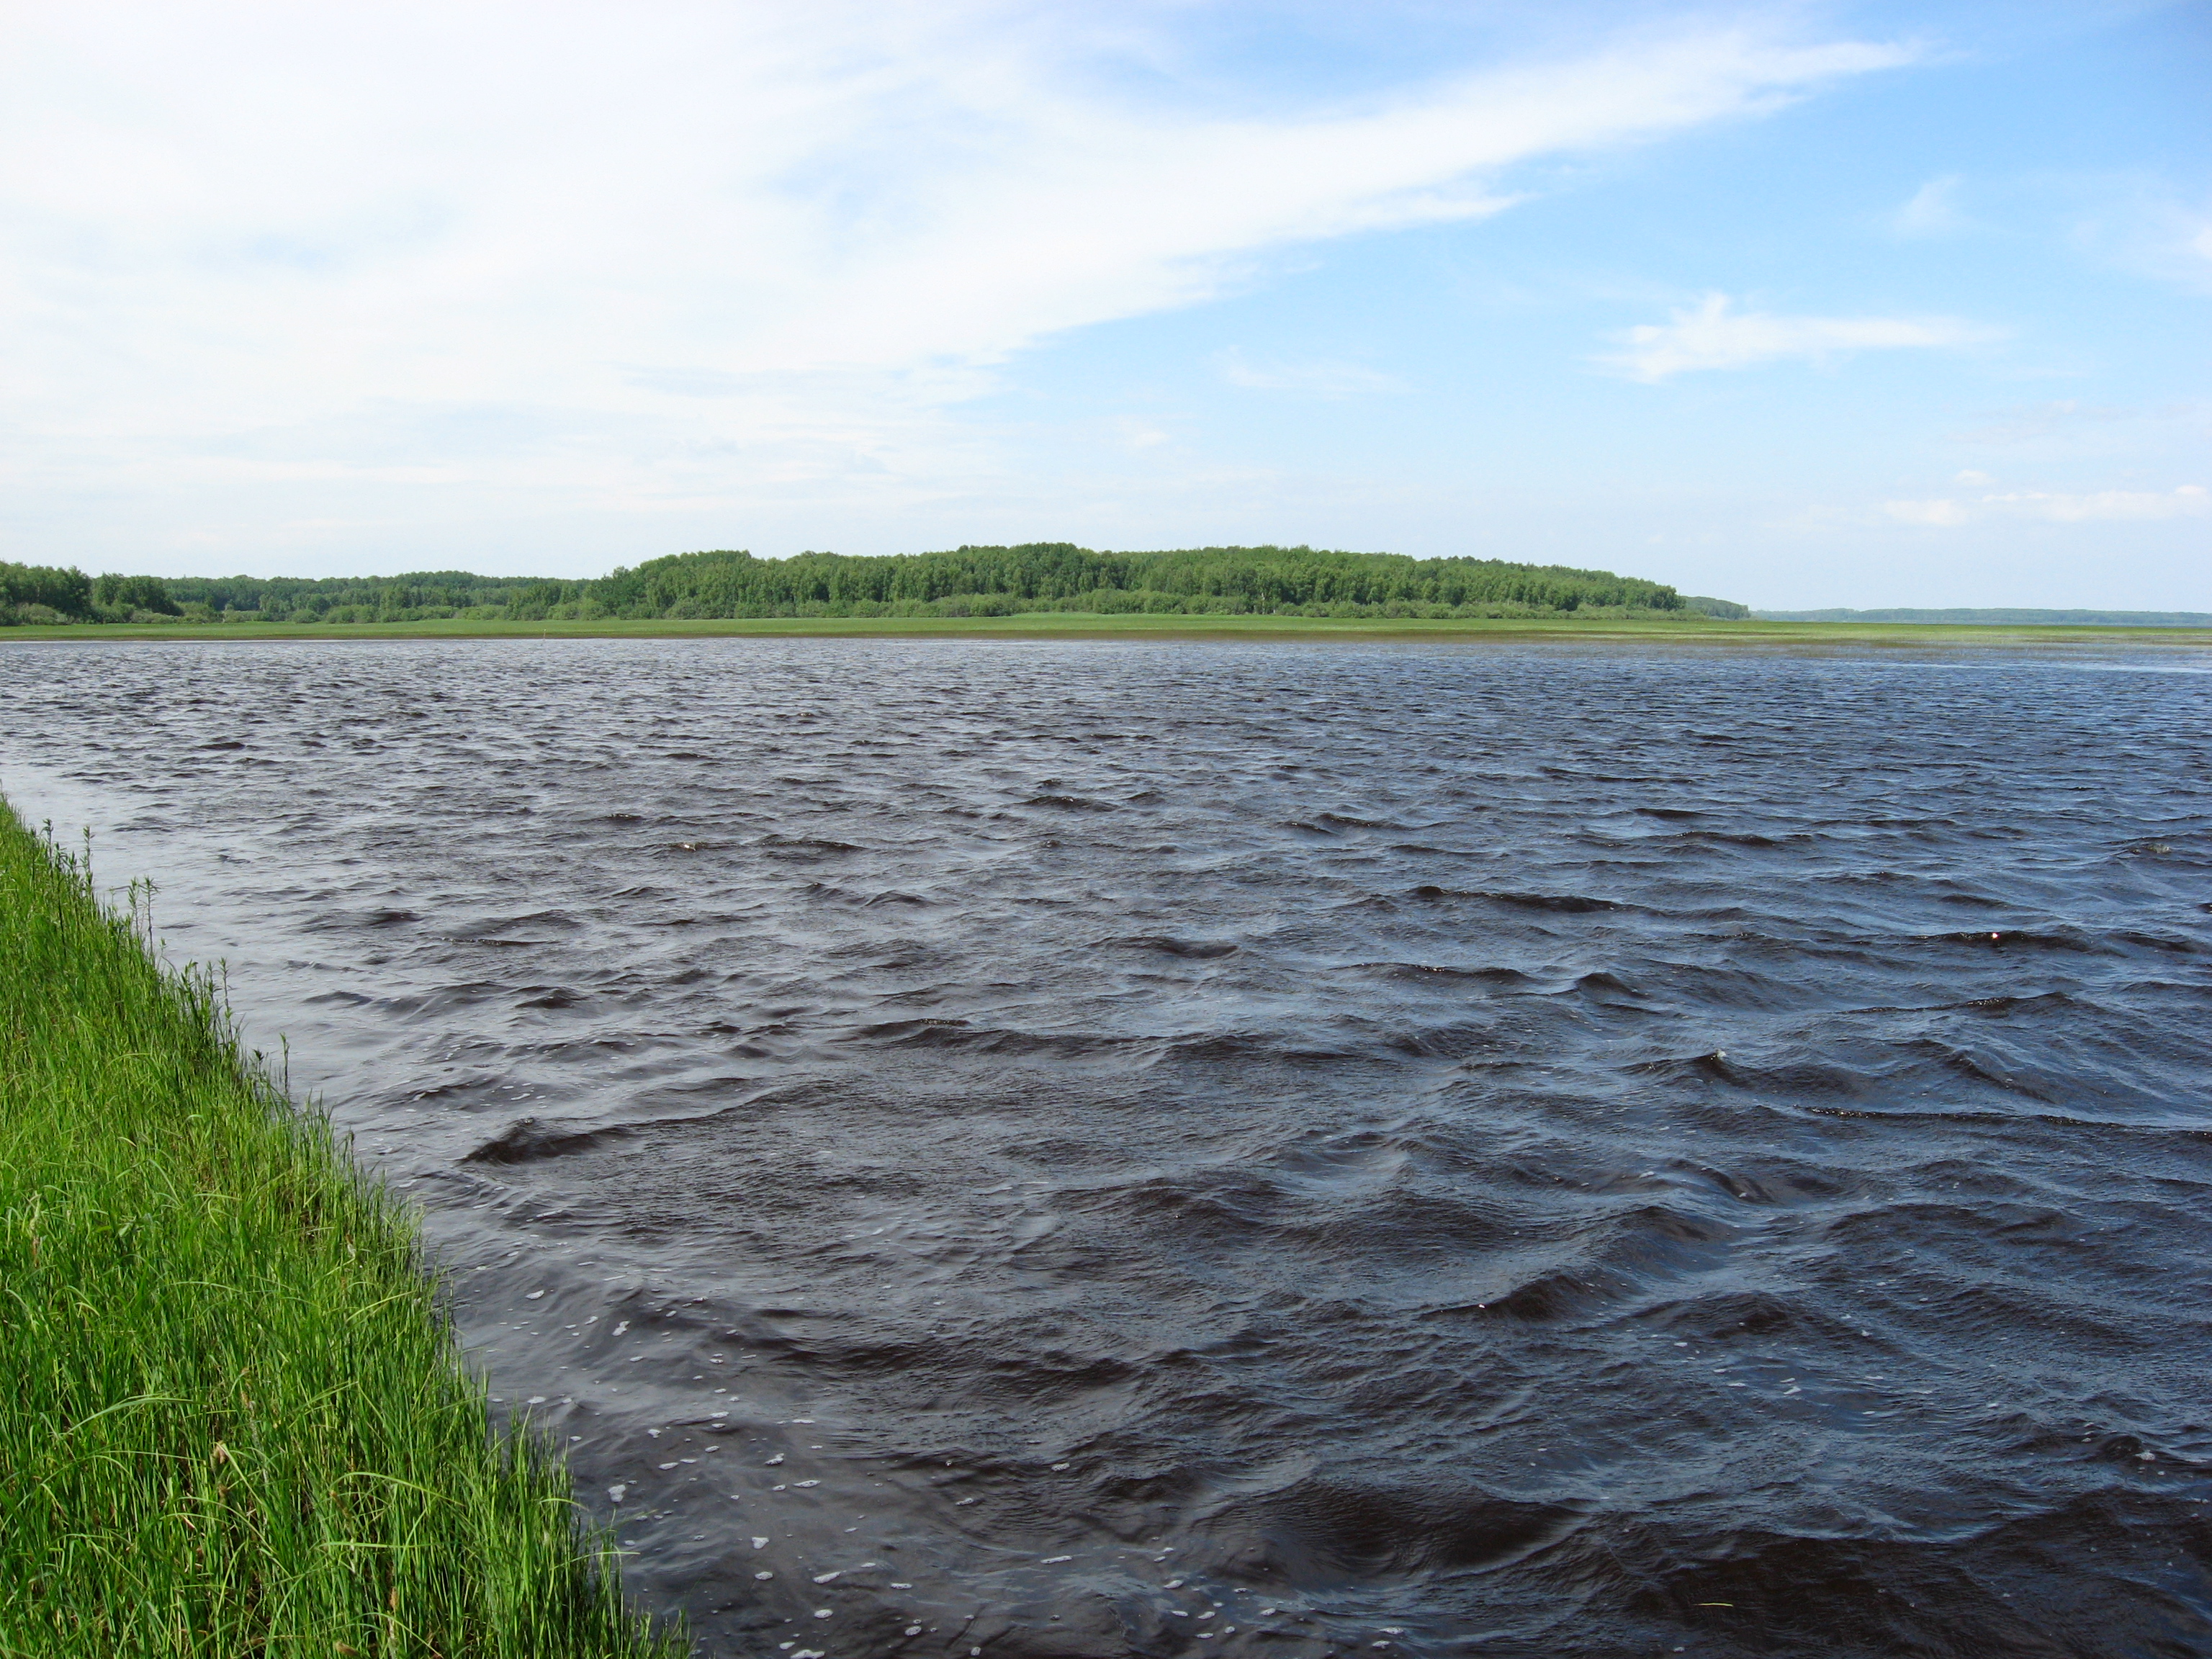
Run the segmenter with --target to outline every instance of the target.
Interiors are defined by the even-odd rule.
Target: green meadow
[[[609,1541],[583,1523],[562,1462],[538,1435],[495,1427],[482,1382],[465,1369],[409,1213],[357,1171],[321,1119],[295,1109],[256,1057],[241,1052],[212,980],[158,967],[143,937],[143,906],[104,907],[85,863],[32,833],[0,802],[0,1655],[422,1659],[673,1659],[684,1645],[625,1610]]]

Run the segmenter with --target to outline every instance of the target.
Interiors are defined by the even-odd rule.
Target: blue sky
[[[884,552],[1030,538],[1127,548],[1268,541],[1605,566],[1769,607],[1984,604],[2212,608],[2212,9],[2200,4],[1644,5],[1128,3],[421,4],[325,7],[88,3],[16,12],[0,94],[0,557],[170,574],[346,574],[439,568],[579,575],[691,547]]]

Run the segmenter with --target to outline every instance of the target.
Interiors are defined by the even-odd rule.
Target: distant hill
[[[2212,613],[2197,612],[2009,608],[1937,609],[1893,608],[1865,610],[1838,609],[1789,611],[1760,610],[1752,613],[1759,620],[1794,622],[1842,622],[1985,625],[2087,625],[2134,627],[2212,627]]]

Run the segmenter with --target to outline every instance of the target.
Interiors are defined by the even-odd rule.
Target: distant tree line
[[[1672,586],[1600,570],[1470,558],[1431,559],[1272,546],[1212,548],[1148,553],[1099,552],[1067,544],[1030,544],[880,557],[806,552],[785,560],[758,559],[744,551],[705,551],[672,556],[583,581],[484,577],[460,572],[420,573],[389,578],[287,579],[87,576],[76,570],[0,564],[0,615],[11,621],[264,620],[289,622],[405,622],[441,617],[559,620],[899,616],[988,616],[1042,612],[1463,617],[1701,611],[1710,615],[1743,614],[1727,601],[1683,599]]]
[[[419,573],[389,578],[163,578],[104,574],[93,579],[75,569],[0,563],[0,623],[166,621],[398,622],[461,616],[490,619],[507,617],[511,596],[543,586],[539,579],[485,577],[463,572]]]
[[[1735,602],[1705,596],[1686,595],[1682,597],[1682,605],[1687,610],[1717,618],[1735,620],[1747,619],[1753,615],[1748,607]]]

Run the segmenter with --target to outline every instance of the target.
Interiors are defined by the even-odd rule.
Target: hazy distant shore
[[[1906,623],[1984,626],[2078,626],[2136,628],[2212,628],[2212,612],[1986,607],[1938,609],[1894,608],[1796,611],[1761,610],[1752,613],[1759,620],[1777,622]]]

